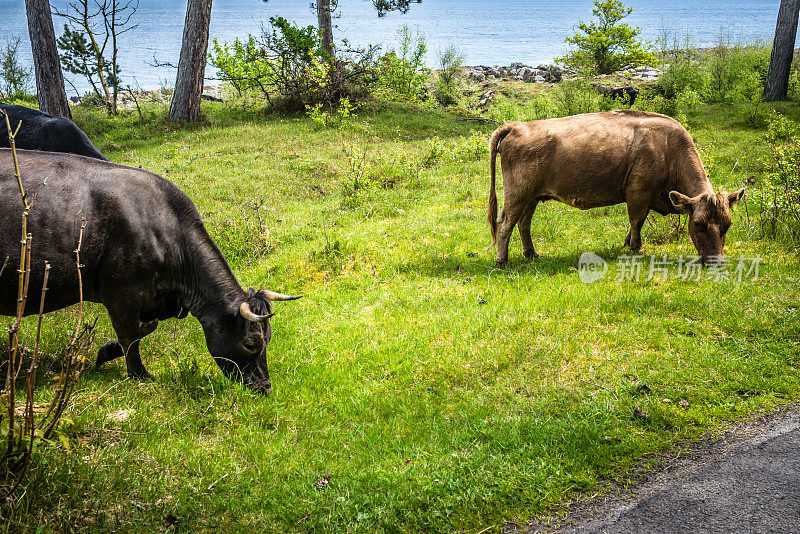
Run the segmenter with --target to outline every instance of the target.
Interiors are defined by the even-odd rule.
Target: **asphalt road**
[[[686,464],[659,474],[637,491],[634,499],[613,504],[610,509],[595,511],[593,519],[557,530],[577,534],[604,533],[800,533],[800,412],[793,409],[772,420],[748,430],[745,436],[740,436]]]

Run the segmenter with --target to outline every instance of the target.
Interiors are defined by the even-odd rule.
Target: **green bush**
[[[620,0],[594,0],[595,7],[592,11],[598,21],[587,24],[582,22],[578,25],[580,32],[571,37],[566,38],[566,42],[575,46],[574,50],[558,60],[571,67],[590,70],[599,74],[610,74],[625,68],[654,63],[656,58],[640,40],[636,39],[641,30],[619,22],[632,12],[632,8],[624,6]]]
[[[773,111],[769,117],[766,137],[769,147],[769,153],[763,162],[767,172],[763,188],[754,192],[752,196],[760,206],[760,228],[766,237],[774,238],[795,249],[800,249],[800,135],[800,128],[797,123],[787,117]]]
[[[554,91],[554,102],[556,107],[555,112],[556,116],[564,116],[601,111],[601,103],[603,99],[602,95],[589,84],[588,80],[580,79],[561,82]]]
[[[427,92],[426,86],[428,72],[424,67],[424,58],[427,51],[424,35],[418,32],[414,41],[406,24],[398,29],[399,46],[397,50],[390,50],[379,58],[376,65],[377,83],[390,98],[398,98],[413,101],[422,99]]]
[[[18,53],[21,40],[18,38],[7,40],[4,49],[0,49],[0,96],[7,99],[14,99],[24,97],[28,92],[31,75],[31,68],[26,69],[19,64]]]
[[[446,48],[439,56],[440,69],[438,73],[438,77],[435,90],[435,95],[438,102],[443,106],[449,106],[458,102],[458,79],[460,75],[464,59],[463,55],[459,53],[455,46],[451,45]]]
[[[352,124],[355,117],[353,110],[353,104],[346,98],[341,98],[333,113],[324,108],[324,104],[320,102],[313,106],[309,105],[306,109],[306,113],[318,129],[329,129],[327,128],[342,129]]]
[[[664,67],[657,83],[657,86],[662,94],[667,98],[674,98],[680,93],[687,91],[691,91],[698,95],[704,91],[705,79],[700,69],[700,58],[696,51],[692,50],[686,50],[675,54],[670,58]]]
[[[220,43],[217,39],[213,39],[212,48],[209,58],[209,62],[218,69],[220,79],[230,84],[240,95],[250,89],[260,89],[269,85],[272,78],[270,74],[271,70],[266,63],[266,55],[263,49],[252,35],[248,35],[246,40],[235,39],[232,43]]]
[[[752,102],[753,88],[758,85],[763,88],[763,84],[769,64],[770,56],[770,48],[761,44],[747,45],[738,44],[731,46],[721,40],[705,59],[702,70],[705,80],[703,91],[703,100],[709,103],[724,102]]]
[[[744,104],[743,111],[745,122],[754,126],[763,125],[765,118],[759,106],[763,85],[770,59],[770,47],[760,43],[744,44],[738,43],[734,44],[723,34],[719,35],[717,45],[708,51],[701,51],[696,48],[688,35],[682,42],[674,38],[669,46],[664,37],[660,41],[661,47],[660,56],[662,73],[656,85],[656,91],[668,99],[676,99],[680,94],[688,92],[699,95],[701,101],[708,103],[718,103],[723,102]]]
[[[258,90],[265,96],[271,106],[295,110],[324,103],[331,112],[336,102],[362,90],[367,78],[372,76],[373,59],[370,51],[354,50],[350,56],[343,52],[333,58],[322,48],[319,34],[314,26],[300,27],[282,18],[272,17],[268,28],[263,29],[261,39],[250,36],[245,40],[236,39],[230,44],[221,44],[215,39],[208,59],[219,71],[220,78],[229,83],[241,94],[249,90]]]

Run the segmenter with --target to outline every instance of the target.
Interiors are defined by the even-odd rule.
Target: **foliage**
[[[588,23],[578,23],[580,32],[571,37],[566,37],[566,42],[577,48],[558,60],[571,67],[588,69],[599,74],[609,74],[627,68],[652,63],[656,58],[641,41],[636,39],[641,30],[619,22],[632,12],[632,8],[624,6],[621,0],[594,0],[593,14],[599,21]]]
[[[760,226],[765,235],[778,239],[795,249],[800,249],[800,124],[784,115],[771,111],[767,121],[767,131],[765,138],[770,149],[764,160],[764,165],[767,171],[763,183],[763,187],[754,194],[755,199],[760,205]]]
[[[387,12],[394,11],[398,11],[402,13],[407,13],[412,3],[421,3],[421,0],[372,0],[373,4],[378,11],[378,16],[384,16]]]
[[[260,46],[253,35],[248,35],[247,40],[240,40],[237,36],[232,43],[220,43],[215,37],[212,42],[212,48],[209,58],[210,64],[217,68],[220,79],[230,84],[240,95],[247,90],[256,89],[261,89],[269,79],[267,75],[268,71]]]
[[[685,90],[690,90],[700,94],[704,88],[704,77],[699,66],[701,59],[700,53],[692,41],[691,34],[687,33],[683,40],[679,40],[675,34],[671,38],[666,34],[661,36],[657,42],[660,47],[659,57],[660,59],[661,73],[656,84],[659,90],[666,98],[672,99]]]
[[[681,93],[688,91],[698,94],[704,103],[733,102],[746,104],[744,122],[752,126],[763,125],[765,118],[758,105],[762,101],[760,95],[770,60],[770,47],[757,42],[749,44],[731,43],[724,33],[720,33],[715,47],[705,51],[696,50],[688,34],[683,42],[674,39],[670,48],[661,41],[661,51],[662,73],[656,85],[658,92],[668,99],[674,99]]]
[[[27,94],[32,73],[32,68],[26,68],[20,65],[18,55],[21,39],[17,37],[14,39],[7,39],[5,45],[4,49],[0,50],[0,96],[7,99],[13,99],[21,97]]]
[[[254,89],[260,91],[272,105],[289,109],[301,109],[323,103],[331,110],[336,102],[360,91],[371,74],[374,49],[360,50],[346,50],[334,59],[322,48],[318,32],[314,26],[300,27],[280,17],[271,17],[269,28],[265,28],[260,39],[250,36],[245,40],[236,39],[230,44],[220,44],[215,38],[209,58],[210,63],[219,69],[221,79],[228,82],[240,93]]]
[[[326,110],[321,102],[313,106],[307,106],[306,113],[315,125],[319,128],[342,128],[352,124],[355,117],[353,110],[353,105],[349,99],[342,97],[336,107],[336,111],[332,113]]]
[[[464,58],[454,45],[450,45],[444,51],[439,54],[439,68],[435,91],[435,95],[438,102],[444,106],[449,106],[455,104],[458,100],[458,83]]]
[[[67,72],[83,76],[92,87],[95,95],[100,98],[104,98],[103,82],[112,87],[119,87],[119,80],[114,75],[111,64],[104,59],[99,59],[85,33],[80,30],[74,30],[65,24],[63,34],[58,38],[57,43],[59,48],[62,65]],[[121,71],[117,65],[117,74]]]
[[[120,87],[120,67],[117,60],[118,52],[117,40],[119,36],[137,27],[131,20],[138,7],[138,0],[76,0],[63,10],[53,7],[54,14],[65,19],[64,33],[57,39],[57,45],[62,50],[60,54],[62,65],[67,72],[78,75],[86,79],[94,91],[94,95],[104,101],[109,114],[116,114]]]
[[[753,102],[753,91],[759,86],[763,89],[764,80],[768,69],[770,58],[770,47],[759,44],[745,46],[740,44],[731,45],[722,34],[716,45],[702,64],[706,81],[704,89],[704,100],[709,103],[738,101]]]
[[[413,101],[421,99],[427,93],[426,86],[428,73],[424,66],[424,58],[427,51],[424,35],[418,32],[415,40],[412,36],[407,25],[403,25],[398,30],[398,50],[390,50],[378,58],[376,66],[377,84],[385,90],[384,94],[391,98],[398,98]]]

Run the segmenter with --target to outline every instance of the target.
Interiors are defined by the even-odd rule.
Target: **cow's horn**
[[[251,309],[248,303],[245,301],[239,306],[239,311],[243,318],[249,321],[256,322],[260,322],[270,318],[274,314],[262,315],[255,314]]]
[[[298,299],[302,297],[302,295],[294,296],[285,295],[267,290],[263,290],[268,300],[275,301],[285,301],[294,300]]]

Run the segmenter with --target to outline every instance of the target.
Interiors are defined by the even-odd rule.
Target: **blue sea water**
[[[370,0],[340,0],[334,36],[337,40],[345,38],[353,45],[380,44],[390,48],[396,44],[396,30],[404,24],[424,35],[428,48],[427,62],[432,68],[437,64],[437,54],[452,43],[464,56],[466,65],[506,65],[514,61],[532,64],[546,63],[567,50],[564,38],[575,33],[577,22],[592,20],[592,0],[426,0],[412,6],[407,14],[391,13],[379,20]],[[624,3],[634,9],[625,22],[642,29],[641,38],[652,41],[666,31],[682,38],[689,34],[696,46],[712,46],[723,35],[735,41],[750,42],[757,40],[772,42],[780,0],[628,0]],[[149,88],[174,85],[175,70],[168,67],[156,68],[149,65],[155,56],[160,62],[178,63],[187,0],[139,0],[139,7],[133,19],[139,26],[122,37],[120,48],[120,64],[123,71],[123,83]],[[272,16],[280,16],[304,25],[317,23],[308,0],[213,0],[211,37],[225,41],[260,33],[262,25]],[[0,0],[0,46],[5,38],[21,37],[22,41],[21,61],[28,66],[32,62],[23,0]],[[54,18],[57,36],[63,32],[63,21]],[[86,90],[86,85],[74,79],[78,90]],[[53,0],[54,5],[63,5],[65,0]]]

